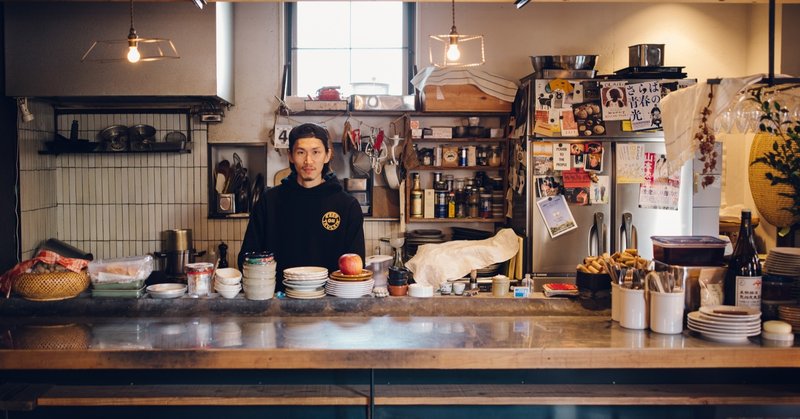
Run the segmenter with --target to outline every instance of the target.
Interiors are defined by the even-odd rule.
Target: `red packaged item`
[[[548,283],[543,285],[543,291],[546,297],[561,296],[569,296],[578,295],[578,290],[577,286],[573,284],[561,283]]]

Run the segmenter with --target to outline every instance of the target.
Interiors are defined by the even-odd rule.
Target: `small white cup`
[[[646,303],[644,290],[640,289],[632,289],[621,287],[620,290],[621,309],[619,322],[622,327],[630,329],[647,329],[649,322],[649,311]]]
[[[456,295],[463,295],[466,285],[465,283],[461,282],[456,282],[452,284],[453,289],[453,293]]]
[[[445,281],[440,286],[440,293],[443,295],[449,295],[453,290],[453,283]]]
[[[677,334],[683,332],[684,296],[684,291],[667,293],[663,292],[650,291],[651,302],[650,329],[657,333],[670,334]]]
[[[617,283],[611,282],[611,320],[619,322],[621,308],[620,287]]]

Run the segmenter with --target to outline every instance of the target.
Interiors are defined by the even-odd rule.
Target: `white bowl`
[[[215,277],[215,282],[230,285],[236,285],[240,283],[242,276],[241,272],[236,269],[232,268],[222,268],[216,270]]]
[[[250,279],[247,278],[243,279],[242,284],[246,286],[254,286],[258,287],[269,286],[273,286],[273,288],[276,283],[275,279],[268,280],[254,279]]]
[[[223,289],[216,288],[216,291],[225,298],[230,299],[234,298],[238,295],[241,290],[241,288],[239,287],[235,289],[227,289],[223,290]]]
[[[229,285],[218,283],[214,284],[214,289],[218,291],[229,291],[238,290],[242,289],[240,284],[233,285]]]
[[[425,285],[416,283],[409,285],[408,290],[408,295],[412,297],[423,298],[428,298],[433,296],[433,287],[429,285]]]
[[[274,294],[274,289],[268,290],[259,290],[245,289],[245,298],[252,300],[267,300],[273,298]]]

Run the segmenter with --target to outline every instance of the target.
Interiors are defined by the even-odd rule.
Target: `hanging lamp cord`
[[[130,8],[130,26],[132,30],[134,27],[134,15],[133,4],[133,0],[130,0],[129,6]]]
[[[452,0],[451,5],[452,24],[451,32],[452,31],[454,31],[456,27],[455,22],[455,0]]]

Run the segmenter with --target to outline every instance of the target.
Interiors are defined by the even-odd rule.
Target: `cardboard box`
[[[433,111],[468,112],[466,111],[485,112],[511,112],[512,106],[512,102],[507,102],[485,93],[475,86],[466,84],[460,85],[425,86],[423,90],[423,110],[427,112]]]
[[[435,206],[435,189],[425,189],[423,199],[423,218],[434,218],[435,214],[434,212]]]
[[[442,139],[452,139],[452,127],[431,127],[431,138]]]
[[[305,100],[305,110],[310,111],[346,111],[348,107],[347,101],[343,100],[332,100],[328,101],[324,100]]]

